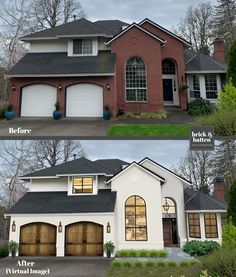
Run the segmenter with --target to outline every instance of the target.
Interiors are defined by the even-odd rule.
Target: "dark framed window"
[[[93,193],[93,178],[91,177],[77,177],[72,179],[72,192],[73,194],[82,193]]]
[[[87,54],[92,54],[92,40],[90,39],[74,39],[73,42],[73,54],[79,54],[77,55],[82,54],[80,55]]]
[[[146,204],[144,200],[144,199],[139,196],[135,195],[128,198],[125,203],[125,231],[126,241],[147,241],[147,228],[146,209]]]
[[[189,233],[189,237],[197,238],[201,238],[200,221],[199,214],[197,213],[189,213],[188,216]]]
[[[129,59],[126,64],[126,101],[144,102],[147,101],[147,88],[146,71],[146,67],[144,62],[141,58],[136,56]]]
[[[204,216],[205,232],[205,237],[208,238],[218,238],[218,234],[217,221],[217,217],[216,213],[205,213]]]
[[[218,95],[217,84],[217,80],[216,75],[212,74],[207,74],[209,75],[205,75],[205,80],[206,94],[206,98],[209,99],[217,99]]]
[[[162,74],[165,75],[175,75],[176,73],[175,66],[174,62],[169,59],[164,59],[162,63]]]
[[[200,98],[200,87],[199,76],[195,75],[190,75],[189,78],[190,83],[189,81],[190,96],[192,98]]]

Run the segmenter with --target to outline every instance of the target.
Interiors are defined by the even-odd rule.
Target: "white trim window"
[[[146,102],[147,100],[147,86],[146,71],[146,67],[144,62],[140,57],[134,56],[129,59],[126,64],[126,101],[129,102]]]
[[[80,194],[87,193],[85,194],[92,193],[93,193],[93,178],[91,177],[75,177],[73,178],[72,179],[72,193],[75,194]]]
[[[92,50],[93,46],[93,43],[92,39],[74,39],[73,42],[73,54],[76,55],[90,55],[94,52]]]
[[[206,94],[206,98],[209,99],[217,99],[218,95],[217,82],[217,78],[215,74],[208,74],[206,75],[205,76],[205,82]]]
[[[199,76],[197,75],[190,75],[189,78],[189,88],[190,98],[200,98],[201,95],[200,90],[200,83]]]

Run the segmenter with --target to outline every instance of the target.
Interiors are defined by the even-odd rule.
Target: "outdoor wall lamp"
[[[58,231],[60,234],[62,231],[62,226],[61,222],[59,222]]]
[[[12,226],[12,232],[15,232],[16,230],[16,226],[15,221],[13,221]]]
[[[112,88],[111,87],[110,84],[107,84],[106,87],[108,91]]]
[[[12,90],[15,91],[16,89],[15,85],[12,85]]]
[[[170,206],[166,198],[165,200],[165,204],[164,202],[163,208],[166,213],[168,213]]]
[[[58,89],[61,90],[62,90],[62,86],[63,85],[59,84]]]
[[[111,227],[109,221],[107,224],[107,233],[111,233]]]

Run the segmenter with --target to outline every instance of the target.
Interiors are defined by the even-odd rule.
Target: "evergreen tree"
[[[236,29],[235,31],[236,25],[236,1],[234,0],[217,0],[218,4],[215,8],[215,16],[214,20],[215,24],[215,30],[216,36],[221,38],[225,40],[227,49],[231,46],[233,41],[236,36]]]
[[[236,87],[236,40],[235,40],[230,48],[228,52],[228,69],[227,78],[230,79],[231,77],[233,85]]]
[[[228,206],[227,215],[228,219],[232,218],[232,222],[236,227],[236,179],[232,184],[229,191],[228,198]]]

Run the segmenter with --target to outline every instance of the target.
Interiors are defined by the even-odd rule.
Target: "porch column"
[[[62,221],[61,223],[62,225],[62,232],[59,232],[58,227],[57,225],[57,231],[56,238],[57,236],[56,251],[56,256],[59,257],[64,257],[65,255],[65,226]],[[59,225],[59,222],[58,223]]]

